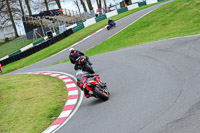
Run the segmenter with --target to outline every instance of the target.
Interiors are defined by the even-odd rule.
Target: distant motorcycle
[[[86,83],[85,86],[87,90],[88,90],[90,94],[94,94],[96,98],[98,98],[104,100],[108,100],[109,96],[109,94],[106,83],[103,82],[98,75],[94,74],[93,75],[93,76],[88,78]]]
[[[81,68],[82,71],[84,71],[88,72],[92,74],[95,73],[92,67],[87,60],[86,56],[81,56],[77,59],[78,63],[77,61],[78,65],[78,67]]]
[[[112,29],[111,28],[116,26],[116,24],[113,20],[110,24],[108,23],[106,27],[107,29],[108,30]]]

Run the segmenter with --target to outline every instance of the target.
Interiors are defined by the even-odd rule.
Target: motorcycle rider
[[[111,18],[109,18],[108,23],[108,24],[113,26],[114,22]]]
[[[74,69],[76,70],[80,69],[77,62],[78,62],[77,59],[81,56],[85,56],[84,53],[80,52],[82,51],[74,50],[74,48],[70,48],[69,51],[70,52],[69,57],[71,63],[74,64],[75,64]],[[92,64],[87,56],[86,57],[86,58],[89,64],[92,65]]]
[[[77,80],[77,85],[80,87],[83,92],[84,90],[84,95],[86,98],[93,97],[91,96],[95,97],[95,95],[90,93],[89,92],[86,88],[85,85],[87,83],[87,79],[96,75],[96,74],[83,73],[81,70],[78,70],[76,74]]]

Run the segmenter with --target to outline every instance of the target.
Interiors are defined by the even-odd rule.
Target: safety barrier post
[[[2,73],[2,68],[0,63],[0,73]]]

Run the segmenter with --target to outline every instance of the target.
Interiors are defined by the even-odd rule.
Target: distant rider
[[[109,17],[108,23],[109,25],[113,25],[114,21],[110,18]]]
[[[92,63],[90,62],[88,57],[84,55],[85,54],[77,50],[74,50],[74,48],[70,48],[69,50],[70,54],[69,53],[69,58],[72,64],[75,64],[74,69],[76,70],[80,69],[78,65],[78,63],[77,59],[81,56],[85,56],[86,57],[89,64],[92,65]]]

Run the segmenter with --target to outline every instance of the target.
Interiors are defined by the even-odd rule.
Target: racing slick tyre
[[[96,87],[93,89],[95,96],[96,94],[97,98],[99,98],[105,101],[109,99],[109,92],[107,92],[107,94],[104,92],[100,90]]]
[[[107,30],[110,30],[111,27],[109,26],[107,26]]]
[[[90,74],[94,74],[95,73],[92,67],[87,63],[86,63],[84,67],[84,71],[86,71],[90,73]]]

